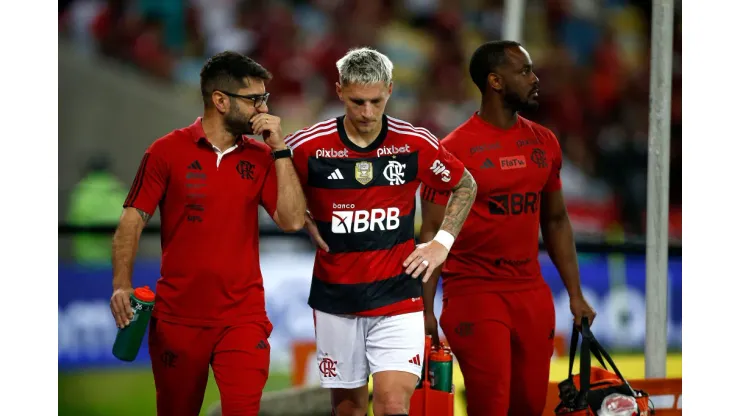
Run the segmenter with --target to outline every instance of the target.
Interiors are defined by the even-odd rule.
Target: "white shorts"
[[[317,361],[321,386],[325,388],[341,388],[350,389],[366,385],[370,375],[383,371],[402,371],[421,376],[421,367],[424,357],[425,333],[423,311],[391,316],[366,317],[351,315],[334,315],[315,310]]]

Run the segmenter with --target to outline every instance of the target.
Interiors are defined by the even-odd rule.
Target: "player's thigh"
[[[222,415],[227,416],[254,416],[258,415],[261,396],[269,374],[270,354],[270,346],[268,338],[272,330],[271,324],[266,321],[229,327],[223,330],[215,347],[211,363],[214,373],[215,379],[220,391]]]
[[[414,387],[421,374],[421,367],[424,357],[425,335],[423,311],[403,314],[384,317],[363,317],[367,322],[368,329],[366,342],[367,356],[371,374],[388,371],[405,372],[414,375],[406,381]]]
[[[405,371],[398,371],[390,370],[388,371],[381,371],[373,373],[373,410],[375,415],[398,415],[409,413],[410,402],[419,378],[413,373]]]
[[[354,389],[366,385],[368,380],[369,372],[365,351],[365,332],[358,317],[349,315],[337,315],[325,313],[317,310],[315,314],[316,346],[316,363],[319,373],[321,386],[325,388]]]
[[[448,306],[443,312],[439,322],[462,373],[464,379],[468,416],[507,416],[509,405],[511,370],[511,333],[508,324],[502,321],[508,320],[505,311],[501,313],[500,320],[492,319],[489,312],[487,320],[479,320],[474,309],[452,307]],[[492,307],[497,307],[497,301],[493,297],[490,302]]]
[[[425,337],[423,312],[415,312],[384,317],[365,317],[368,329],[367,338],[367,358],[369,363],[370,371],[373,376],[373,401],[375,409],[382,409],[387,413],[403,413],[396,410],[389,410],[407,408],[421,373],[421,368],[424,358]]]
[[[519,298],[511,301],[516,301],[517,305],[512,304],[512,313],[515,323],[514,332],[512,338],[511,401],[510,416],[541,416],[546,402],[551,360],[554,347],[555,312],[551,291],[547,285],[534,290],[519,294]]]
[[[200,411],[208,379],[208,372],[210,357],[215,339],[213,329],[184,326],[171,323],[152,318],[149,329],[149,349],[156,391],[158,416],[197,416]]]
[[[331,388],[332,416],[366,416],[368,407],[368,386],[366,384],[360,387],[350,389],[336,388]]]

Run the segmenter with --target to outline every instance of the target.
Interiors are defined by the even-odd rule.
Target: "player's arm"
[[[129,297],[133,290],[132,274],[135,257],[137,252],[142,231],[154,212],[165,191],[167,180],[167,169],[166,164],[162,158],[158,156],[156,148],[147,151],[142,160],[130,190],[124,203],[124,208],[112,241],[113,294],[111,298],[110,307],[119,329],[127,326],[133,315],[130,305]]]
[[[277,182],[277,201],[276,208],[273,218],[275,222],[283,231],[290,232],[295,232],[302,229],[305,221],[306,203],[304,194],[292,161],[289,157],[275,160],[275,170]]]
[[[421,203],[422,217],[422,223],[420,233],[420,243],[426,243],[432,241],[439,230],[445,217],[446,205],[438,204],[422,199]],[[425,313],[434,313],[434,299],[436,294],[436,290],[441,270],[441,265],[432,272],[428,281],[424,285],[423,297]]]
[[[473,205],[477,192],[477,184],[472,176],[467,169],[464,169],[462,177],[458,183],[452,190],[449,201],[445,209],[443,219],[440,227],[440,231],[444,231],[450,234],[455,238],[457,237]]]
[[[319,232],[318,227],[309,209],[306,209],[304,215],[305,218],[303,227],[308,233],[311,239],[318,248],[326,252],[330,251],[327,243],[323,239]],[[305,171],[307,167],[307,158],[304,152],[305,148],[303,149],[296,149],[296,153],[294,155],[294,166],[300,167],[301,169],[296,168],[299,182],[303,179],[305,182],[306,178],[300,178],[299,171]],[[285,143],[290,143],[294,145],[296,141],[295,135],[299,134],[306,129],[300,130],[289,135],[285,139]]]
[[[477,189],[477,184],[462,162],[451,153],[428,131],[422,129],[422,135],[426,135],[425,142],[432,146],[423,147],[419,155],[420,163],[419,179],[430,192],[449,193],[449,197],[439,229],[430,241],[421,243],[406,259],[403,264],[406,273],[417,279],[423,272],[422,281],[426,283],[437,268],[443,264],[475,200]]]
[[[132,281],[133,264],[138,248],[140,237],[143,229],[151,215],[132,207],[124,208],[112,241],[113,295],[111,299],[111,309],[118,327],[122,328],[128,324],[133,315],[128,299],[130,294],[133,290]]]
[[[432,241],[435,235],[440,228],[444,219],[447,200],[445,197],[442,201],[435,201],[436,191],[423,187],[421,204],[422,222],[420,233],[420,242],[424,243]],[[431,274],[429,280],[423,284],[423,290],[422,295],[424,307],[425,323],[426,333],[432,336],[434,345],[439,345],[438,325],[436,317],[434,313],[434,302],[437,288],[442,266],[438,266]]]
[[[568,293],[571,297],[582,295],[580,284],[579,272],[572,228],[569,219],[561,190],[550,192],[542,192],[540,220],[541,229],[546,249],[557,269]]]
[[[287,232],[295,232],[303,228],[305,221],[306,204],[305,197],[291,158],[286,157],[275,160],[273,168],[268,174],[267,182],[263,191],[263,203],[278,227]],[[262,135],[266,143],[274,152],[288,150],[284,140],[279,117],[264,113],[260,113],[254,116],[251,120],[254,133]],[[272,197],[267,195],[276,194],[276,201],[272,203]]]
[[[580,325],[581,319],[584,315],[589,318],[589,323],[593,323],[596,313],[584,298],[581,288],[579,271],[572,227],[564,200],[560,178],[560,170],[562,166],[562,157],[558,146],[553,164],[551,175],[541,194],[540,219],[540,225],[546,249],[557,270],[570,297],[570,307],[575,319],[576,325]],[[557,142],[553,135],[553,141]]]
[[[439,229],[430,242],[421,244],[404,262],[403,266],[407,268],[405,272],[415,278],[424,272],[423,282],[427,282],[430,278],[433,271],[442,265],[448,254],[454,240],[458,235],[467,216],[475,200],[477,189],[477,185],[471,174],[455,159],[448,159],[450,165],[454,164],[458,165],[462,172],[460,179],[452,189],[449,201],[444,210],[444,214]]]

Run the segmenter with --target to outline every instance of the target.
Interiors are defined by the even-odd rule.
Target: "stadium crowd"
[[[130,65],[163,81],[198,85],[198,71],[207,57],[224,50],[234,50],[254,58],[275,75],[269,86],[271,112],[282,116],[286,133],[343,112],[333,90],[337,75],[335,61],[353,46],[371,46],[388,55],[395,65],[393,99],[389,101],[388,113],[425,127],[442,138],[476,110],[479,96],[466,71],[472,50],[483,41],[502,38],[503,1],[413,0],[290,0],[74,0],[60,2],[59,17],[60,36],[69,37],[82,47]],[[523,42],[531,54],[540,83],[540,111],[524,115],[551,128],[559,137],[564,154],[563,182],[573,225],[579,234],[615,233],[628,236],[644,235],[647,188],[647,151],[649,122],[650,2],[621,0],[527,0]],[[681,234],[681,19],[676,17],[671,132],[670,235],[676,240]]]

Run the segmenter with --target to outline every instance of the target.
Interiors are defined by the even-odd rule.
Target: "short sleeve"
[[[270,216],[273,217],[276,211],[277,203],[277,181],[274,163],[270,163],[266,176],[266,178],[261,191],[260,198],[261,205],[262,205]]]
[[[449,191],[457,185],[461,179],[465,169],[461,161],[449,152],[443,145],[439,144],[429,148],[428,151],[424,151],[420,152],[420,168],[419,177],[421,182],[429,188],[439,191]]]
[[[544,192],[554,192],[562,189],[562,184],[560,176],[562,167],[562,152],[557,139],[553,133],[549,131],[550,141],[550,146],[552,154],[550,166],[550,173],[547,181],[543,189]]]
[[[163,156],[156,150],[156,144],[150,147],[145,153],[141,160],[136,175],[123,205],[124,208],[132,207],[153,215],[165,192],[168,181],[169,173],[168,166]]]

